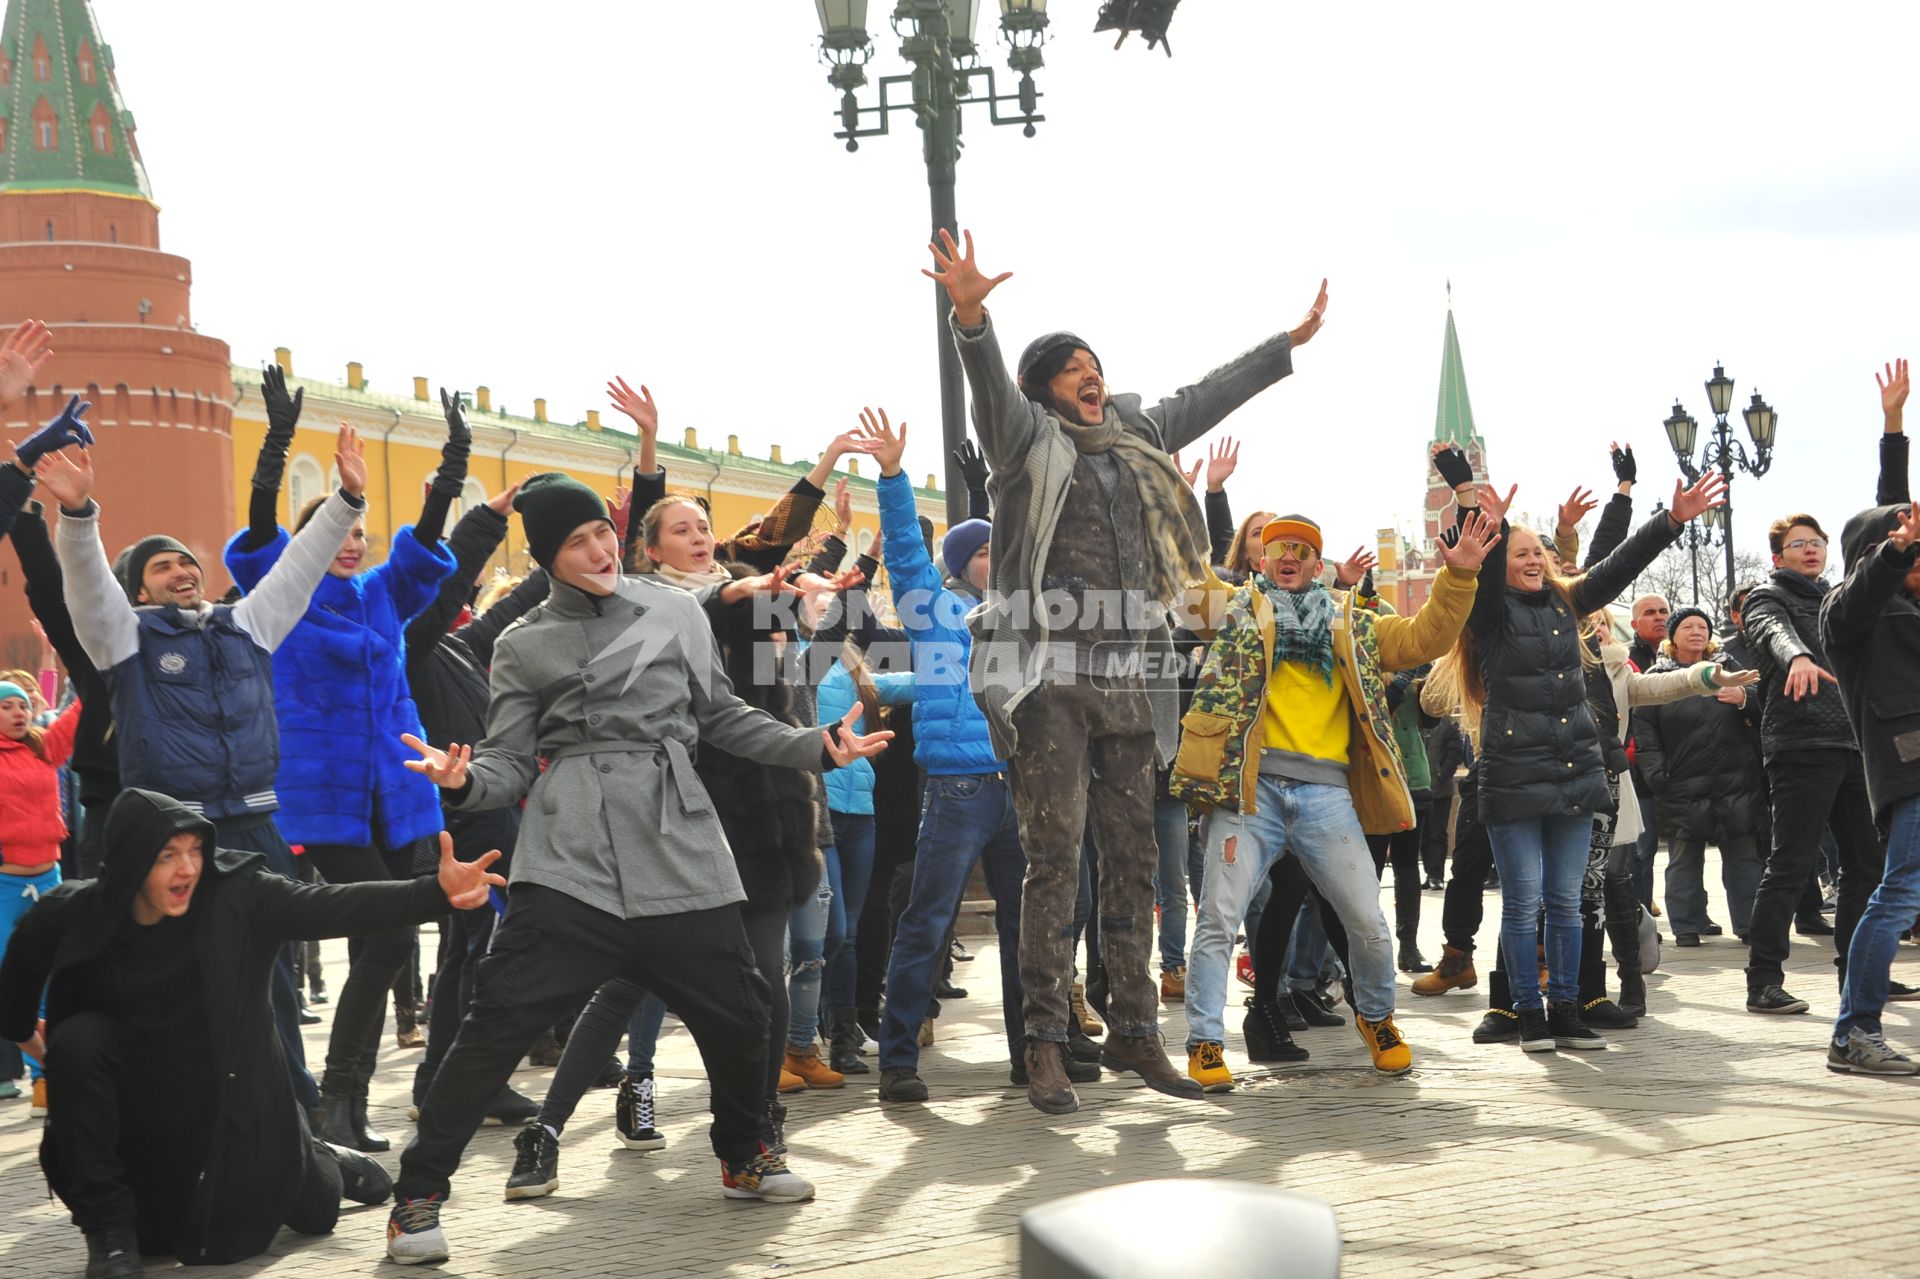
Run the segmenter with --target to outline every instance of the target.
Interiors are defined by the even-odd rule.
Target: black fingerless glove
[[[1615,446],[1611,451],[1611,461],[1617,481],[1624,483],[1635,483],[1637,476],[1637,465],[1630,445],[1624,449]]]
[[[1432,461],[1436,470],[1451,489],[1473,483],[1472,468],[1464,452],[1456,445],[1450,445],[1433,455]]]

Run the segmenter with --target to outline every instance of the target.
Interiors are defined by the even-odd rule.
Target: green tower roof
[[[0,158],[0,191],[83,190],[151,199],[151,189],[133,137],[134,121],[119,97],[110,48],[102,42],[90,0],[9,0],[0,39],[0,128],[4,128],[4,151]]]
[[[1464,449],[1471,443],[1479,441],[1472,414],[1459,342],[1451,308],[1449,287],[1449,305],[1446,323],[1434,438],[1437,442],[1455,443]]]

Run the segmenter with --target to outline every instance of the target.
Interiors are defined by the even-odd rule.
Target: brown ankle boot
[[[1443,955],[1436,970],[1418,977],[1412,984],[1412,991],[1419,996],[1439,996],[1453,989],[1467,989],[1476,985],[1478,979],[1469,953],[1449,946],[1443,946]]]
[[[1158,1035],[1124,1036],[1117,1033],[1108,1036],[1103,1048],[1101,1064],[1110,1070],[1137,1073],[1154,1091],[1185,1099],[1200,1099],[1205,1095],[1202,1086],[1183,1072],[1176,1071],[1167,1057]]]
[[[1065,1071],[1065,1045],[1058,1042],[1029,1038],[1024,1049],[1024,1058],[1028,1076],[1028,1097],[1030,1104],[1044,1113],[1058,1115],[1075,1112],[1078,1107],[1077,1097]]]
[[[807,1087],[813,1089],[830,1089],[842,1087],[845,1082],[844,1075],[832,1069],[820,1056],[817,1043],[808,1045],[804,1048],[789,1043],[783,1064],[784,1070],[802,1079]]]

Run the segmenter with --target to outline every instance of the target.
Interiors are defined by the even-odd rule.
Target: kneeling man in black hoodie
[[[438,879],[314,887],[267,872],[261,854],[218,850],[213,825],[168,796],[133,788],[119,795],[108,815],[102,877],[55,888],[21,919],[0,966],[0,1034],[46,1062],[50,1104],[40,1155],[47,1179],[88,1239],[87,1279],[139,1276],[141,1253],[171,1255],[187,1265],[241,1261],[265,1250],[283,1224],[308,1235],[332,1231],[343,1196],[372,1205],[388,1198],[392,1182],[377,1161],[315,1140],[291,1088],[269,1002],[269,978],[279,947],[288,942],[411,927],[480,901],[502,878],[486,870],[499,852],[460,864],[443,832]],[[35,1025],[44,990],[46,1020]]]

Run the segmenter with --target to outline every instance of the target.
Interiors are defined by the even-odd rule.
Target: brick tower
[[[190,263],[160,250],[157,212],[135,138],[134,119],[121,100],[112,57],[88,0],[9,0],[0,37],[0,326],[9,331],[21,318],[41,318],[53,328],[55,354],[33,391],[0,423],[10,443],[55,413],[67,394],[77,392],[94,403],[89,418],[98,440],[96,491],[109,555],[147,533],[165,530],[191,547],[207,571],[209,594],[217,596],[228,582],[218,556],[233,519],[231,408],[234,396],[228,345],[194,331],[190,308]],[[17,561],[10,546],[0,551],[0,661],[24,666],[32,651]]]

